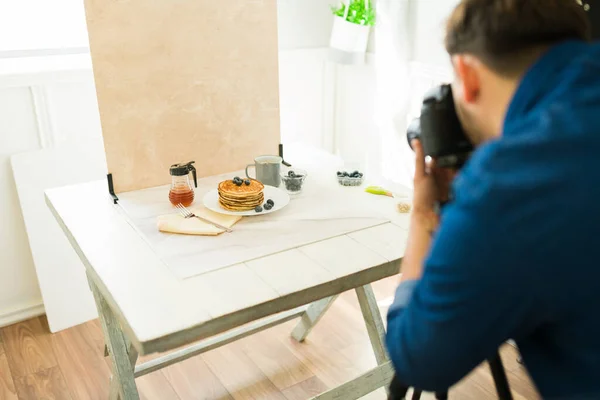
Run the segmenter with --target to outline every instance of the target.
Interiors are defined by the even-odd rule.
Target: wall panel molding
[[[55,136],[56,134],[51,113],[51,108],[49,102],[47,88],[44,86],[39,86],[30,86],[31,94],[36,117],[39,142],[41,148],[49,148],[54,146],[57,141]]]

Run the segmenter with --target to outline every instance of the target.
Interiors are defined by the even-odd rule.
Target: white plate
[[[236,212],[227,210],[221,207],[219,203],[218,189],[213,190],[205,195],[203,199],[203,202],[206,207],[211,210],[218,213],[227,215],[248,216],[254,216],[267,214],[275,212],[285,207],[290,201],[289,195],[283,190],[270,186],[265,186],[263,191],[265,200],[272,199],[274,203],[274,207],[270,210],[264,210],[260,213],[258,213],[253,210]]]

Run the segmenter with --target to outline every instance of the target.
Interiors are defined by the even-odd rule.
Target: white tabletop
[[[136,348],[143,354],[169,350],[193,341],[205,338],[257,319],[306,304],[396,274],[399,268],[398,261],[403,256],[408,230],[409,215],[397,213],[393,198],[373,196],[373,207],[389,207],[389,222],[320,241],[185,279],[179,279],[160,259],[118,205],[114,205],[108,194],[106,181],[96,181],[78,185],[49,190],[46,194],[48,204],[100,290],[121,322],[122,327]],[[311,169],[307,162],[302,167]]]

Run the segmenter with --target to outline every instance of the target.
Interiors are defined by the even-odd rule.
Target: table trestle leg
[[[337,297],[337,295],[314,302],[301,317],[301,319],[292,332],[292,337],[299,342],[303,342],[315,326],[331,306]]]
[[[371,285],[371,284],[356,288],[357,295],[369,337],[375,356],[378,365],[386,364],[389,360],[385,346],[385,339],[386,333],[383,320],[373,291]],[[390,390],[386,385],[386,391]]]
[[[139,400],[139,394],[135,383],[134,370],[138,355],[137,351],[133,347],[125,337],[117,320],[109,306],[93,281],[88,277],[89,284],[95,299],[101,324],[109,354],[112,362],[112,369],[111,386],[109,394],[109,400]]]

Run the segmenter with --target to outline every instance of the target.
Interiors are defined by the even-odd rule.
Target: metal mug
[[[266,185],[277,187],[279,187],[281,183],[281,179],[280,172],[283,159],[278,156],[260,156],[255,158],[254,163],[247,166],[245,172],[247,177],[255,179]],[[250,167],[254,167],[256,172],[256,177],[254,178],[250,176],[249,171]]]

